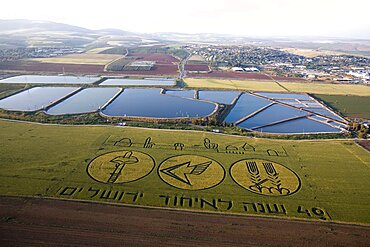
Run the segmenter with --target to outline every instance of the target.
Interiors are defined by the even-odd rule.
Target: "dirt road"
[[[321,222],[311,222],[265,218],[197,213],[158,209],[150,209],[77,202],[43,199],[0,197],[0,240],[1,246],[357,246],[370,246],[370,227],[337,224]]]

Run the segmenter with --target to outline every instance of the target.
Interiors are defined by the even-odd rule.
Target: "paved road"
[[[193,54],[189,54],[189,56],[182,60],[179,64],[179,69],[180,73],[179,77],[180,79],[184,79],[186,75],[186,73],[185,66],[187,62],[192,55]]]

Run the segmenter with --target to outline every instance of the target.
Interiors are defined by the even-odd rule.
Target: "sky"
[[[0,19],[25,19],[54,21],[79,26],[91,29],[116,28],[124,30],[144,33],[157,32],[204,33],[212,33],[231,34],[244,36],[257,37],[306,36],[325,37],[364,38],[370,38],[370,0],[353,0],[349,1],[337,0],[184,0],[180,1],[172,0],[89,0],[65,0],[61,1],[43,0],[12,0],[1,3]]]

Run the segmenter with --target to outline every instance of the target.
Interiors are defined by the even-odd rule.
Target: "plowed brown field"
[[[159,209],[140,208],[56,200],[8,197],[0,197],[0,241],[2,246],[357,246],[368,246],[370,237],[370,227],[327,223],[240,216],[230,216]]]

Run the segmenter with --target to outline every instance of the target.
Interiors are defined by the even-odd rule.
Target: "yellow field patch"
[[[192,55],[189,59],[189,61],[193,61],[200,62],[206,61],[204,57],[199,55]]]
[[[309,83],[289,82],[280,82],[280,84],[292,92],[302,92],[322,94],[335,95],[351,95],[366,96],[370,96],[370,87],[363,85],[338,84],[320,83]]]
[[[97,54],[103,51],[113,48],[114,47],[99,47],[101,48],[97,48],[91,49],[87,51],[86,52],[86,53],[91,54]]]
[[[279,92],[312,93],[318,94],[339,95],[347,95],[370,96],[370,87],[364,85],[342,84],[323,83],[301,82],[281,82],[277,83],[273,81],[245,80],[238,80],[216,79],[202,79],[188,78],[184,80],[187,86],[187,87],[198,88],[224,89],[237,90],[259,91],[274,92]]]
[[[282,50],[292,54],[298,55],[310,58],[318,56],[326,56],[345,55],[349,55],[365,57],[370,57],[366,53],[365,51],[364,54],[358,53],[354,50],[355,51],[348,51],[344,52],[340,51],[324,50],[316,49],[309,49],[289,48],[284,48]]]
[[[188,78],[184,80],[188,87],[200,88],[229,89],[259,91],[282,92],[287,91],[276,83],[277,82],[269,81],[247,80],[233,80],[211,79],[200,79]]]
[[[84,54],[72,54],[59,57],[47,58],[38,58],[32,59],[30,60],[46,63],[57,63],[76,64],[85,64],[100,65],[104,65],[112,61],[122,57],[121,55],[109,54],[101,54],[88,53]]]
[[[331,55],[342,55],[345,53],[340,53],[340,52],[324,50],[308,49],[287,48],[286,48],[285,47],[284,51],[297,55],[308,57],[324,56]]]

